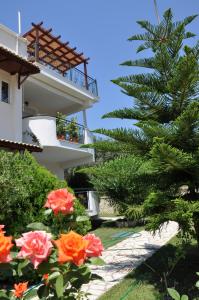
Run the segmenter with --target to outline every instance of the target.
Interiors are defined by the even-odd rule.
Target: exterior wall
[[[108,197],[104,196],[102,197],[100,197],[100,202],[99,206],[100,216],[112,216],[117,215],[116,209],[110,204],[108,200],[109,200]]]
[[[15,141],[21,142],[22,140],[22,92],[21,88],[20,91],[17,86],[17,76],[12,76],[8,73],[1,70],[0,71],[0,84],[2,80],[9,83],[9,103],[7,103],[0,101],[0,138]]]
[[[10,50],[15,52],[24,57],[27,58],[27,40],[21,37],[17,37],[19,36],[14,32],[8,28],[1,24],[0,25],[0,44],[1,44],[5,47],[9,48]]]

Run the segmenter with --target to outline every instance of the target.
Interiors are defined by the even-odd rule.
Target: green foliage
[[[66,132],[69,136],[69,137],[71,140],[76,139],[78,139],[78,131],[77,118],[73,117],[72,117],[70,121],[69,122],[68,124],[67,122],[66,128]]]
[[[123,202],[122,206],[127,205],[126,211],[133,218],[141,215],[147,217],[148,229],[154,230],[160,228],[163,222],[171,220],[177,221],[184,232],[193,233],[193,226],[199,243],[199,122],[199,43],[192,47],[185,46],[185,40],[195,35],[185,28],[195,19],[196,15],[190,16],[179,22],[173,22],[172,10],[168,9],[164,14],[160,24],[154,25],[147,21],[139,21],[138,23],[146,32],[130,37],[128,41],[143,41],[136,51],[149,50],[151,56],[134,60],[128,60],[121,65],[131,68],[136,67],[144,68],[144,72],[121,77],[111,81],[121,88],[123,93],[133,99],[133,107],[121,109],[105,114],[102,118],[112,118],[131,119],[134,124],[134,128],[97,129],[96,132],[107,136],[111,139],[95,143],[91,147],[107,152],[113,152],[121,155],[119,159],[87,171],[90,175],[93,185],[101,192],[110,196],[115,204]],[[137,158],[139,167],[135,163]]]
[[[67,187],[67,185],[65,181],[60,180],[45,168],[38,164],[32,155],[27,152],[23,154],[16,153],[16,154],[4,151],[0,151],[0,204],[1,208],[0,217],[0,223],[6,225],[7,231],[8,233],[16,235],[25,230],[27,224],[35,222],[45,222],[46,226],[51,225],[52,220],[52,216],[44,216],[43,211],[43,206],[47,195],[51,190]],[[75,221],[72,227],[80,233],[85,233],[90,227],[90,220],[77,225]],[[79,215],[85,215],[85,210],[78,200],[76,200],[75,207],[76,209],[74,218]]]
[[[189,297],[186,295],[184,295],[180,296],[180,295],[176,290],[172,288],[168,288],[167,290],[169,295],[170,295],[173,300],[189,300]],[[197,281],[195,285],[198,289],[199,287],[199,281]],[[197,274],[198,275],[199,275],[198,271]]]
[[[66,115],[63,114],[59,112],[57,112],[56,119],[56,132],[58,137],[64,136],[65,138],[66,132]]]
[[[81,170],[81,172],[89,173],[91,183],[93,184],[98,193],[102,195],[106,194],[112,201],[112,204],[118,207],[121,211],[126,211],[128,204],[132,204],[132,201],[138,205],[142,202],[143,197],[147,196],[147,185],[143,189],[141,178],[137,174],[141,165],[143,161],[142,157],[132,156],[117,158],[104,163],[94,167],[88,168]]]
[[[188,296],[184,295],[180,296],[180,295],[175,289],[169,288],[168,287],[168,291],[169,295],[173,298],[171,299],[178,300],[188,300]]]

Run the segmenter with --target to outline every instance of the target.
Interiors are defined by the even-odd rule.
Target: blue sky
[[[52,27],[55,35],[61,34],[62,41],[70,41],[71,46],[76,46],[78,50],[91,58],[88,67],[88,74],[98,80],[98,85],[100,97],[100,102],[87,111],[88,119],[88,124],[91,129],[102,127],[107,128],[112,128],[131,125],[131,121],[123,121],[111,119],[107,119],[101,120],[101,116],[105,113],[126,106],[130,106],[132,102],[130,98],[122,94],[119,88],[110,82],[110,80],[121,76],[138,72],[137,68],[122,67],[118,64],[128,59],[134,59],[140,57],[136,53],[136,43],[128,42],[127,38],[141,31],[136,22],[138,20],[148,19],[153,23],[157,23],[154,11],[153,0],[78,0],[74,1],[64,0],[36,0],[32,1],[22,0],[8,0],[1,1],[0,22],[16,31],[17,29],[17,11],[20,10],[22,19],[22,32],[26,32],[30,28],[31,22],[37,22],[44,21],[44,25],[48,28]],[[176,20],[180,20],[186,16],[199,13],[199,0],[157,0],[160,16],[168,8],[172,8]],[[197,34],[197,38],[192,39],[191,43],[195,43],[198,38],[199,32],[199,17],[189,27],[190,30]],[[80,116],[79,122],[81,122]]]

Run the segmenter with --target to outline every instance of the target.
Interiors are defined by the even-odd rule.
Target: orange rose
[[[24,292],[27,290],[28,282],[21,282],[23,283],[15,284],[14,285],[14,290],[15,288],[14,295],[15,297],[19,298],[23,297]]]
[[[61,238],[55,241],[54,242],[58,249],[58,262],[63,263],[68,262],[72,262],[78,266],[84,263],[85,260],[87,256],[86,252],[87,246],[89,242],[82,238],[84,237],[72,231],[71,231],[67,234],[61,234]]]
[[[9,262],[11,261],[10,250],[13,246],[14,244],[12,242],[12,238],[10,235],[9,237],[5,236],[3,232],[0,232],[0,263],[4,263]]]

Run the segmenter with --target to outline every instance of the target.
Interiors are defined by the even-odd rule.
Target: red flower
[[[101,238],[96,237],[95,234],[86,234],[88,235],[84,236],[84,239],[89,242],[87,247],[86,252],[88,257],[97,257],[101,255],[102,255],[102,250],[103,252],[104,248],[100,239]]]
[[[72,231],[68,232],[70,233],[65,234],[61,234],[61,236],[59,239],[54,241],[54,242],[58,249],[58,262],[63,263],[68,262],[72,262],[78,266],[82,265],[87,257],[86,252],[87,247],[88,243],[82,236]]]
[[[14,285],[14,290],[15,288],[14,292],[14,296],[18,298],[22,298],[24,294],[25,291],[27,290],[28,282],[21,282],[23,283],[15,284]]]
[[[73,204],[75,198],[73,194],[71,193],[65,188],[66,189],[60,189],[50,192],[47,197],[47,200],[44,206],[46,208],[51,208],[53,211],[56,216],[59,212],[60,212],[65,215],[65,214],[69,214],[73,212],[74,208],[73,207],[74,202]]]
[[[45,273],[42,277],[42,279],[47,280],[49,276],[48,272],[46,275]]]

